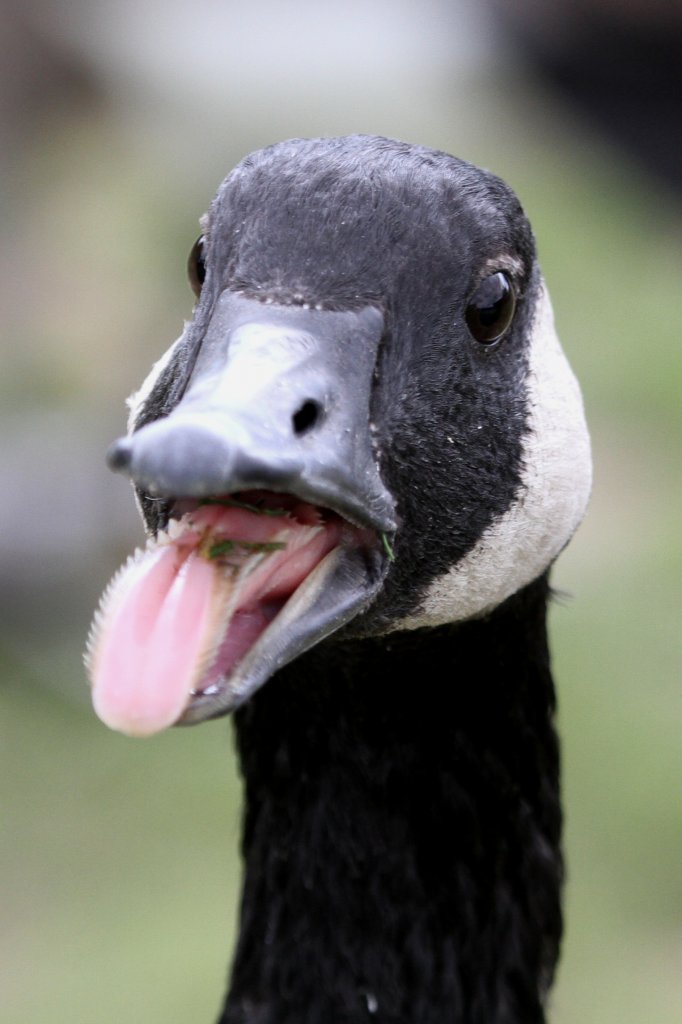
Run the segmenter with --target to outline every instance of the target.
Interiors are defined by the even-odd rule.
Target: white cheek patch
[[[127,426],[127,433],[131,434],[140,413],[158,380],[170,362],[177,349],[185,337],[189,324],[186,323],[183,333],[169,348],[152,367],[139,389],[130,396],[126,401],[129,411]]]
[[[569,540],[584,515],[591,487],[591,461],[590,444],[579,387],[558,341],[549,296],[543,283],[538,299],[530,344],[527,395],[529,410],[528,429],[523,442],[522,491],[510,508],[485,531],[473,549],[446,573],[433,581],[416,612],[393,626],[396,630],[438,625],[484,614],[539,576],[552,562]]]

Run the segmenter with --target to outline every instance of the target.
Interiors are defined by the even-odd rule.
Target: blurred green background
[[[682,226],[679,197],[657,170],[637,161],[524,64],[491,8],[459,2],[266,3],[243,5],[207,0],[187,4],[32,0],[3,12],[0,113],[3,209],[0,440],[2,455],[0,639],[1,851],[0,987],[3,1019],[14,1024],[140,1021],[179,1024],[214,1020],[222,997],[237,912],[240,794],[227,720],[136,742],[108,732],[92,714],[80,658],[91,612],[107,579],[142,535],[128,486],[103,467],[104,448],[125,428],[124,399],[175,337],[193,306],[184,266],[201,215],[223,175],[249,150],[289,136],[373,132],[441,148],[493,169],[517,189],[534,226],[564,345],[583,385],[595,448],[595,489],[589,517],[554,573],[561,593],[551,619],[563,738],[568,860],[567,935],[550,1017],[555,1024],[672,1024],[682,1019],[682,792],[679,599],[682,562],[680,437]]]

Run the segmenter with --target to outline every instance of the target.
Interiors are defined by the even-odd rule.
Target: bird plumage
[[[328,649],[314,648],[262,689],[235,715],[235,726],[246,789],[245,880],[238,945],[222,1024],[358,1021],[483,1024],[544,1021],[543,1002],[553,974],[561,928],[560,893],[562,874],[557,742],[553,722],[554,697],[544,630],[547,589],[544,578],[510,599],[488,619],[360,641],[332,641]]]

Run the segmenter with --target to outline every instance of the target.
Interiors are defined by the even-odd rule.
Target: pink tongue
[[[92,681],[94,710],[112,728],[136,736],[150,735],[175,723],[185,710],[193,690],[204,690],[228,675],[267,626],[280,607],[332,547],[340,540],[341,524],[334,520],[322,526],[313,506],[297,505],[295,518],[285,514],[261,514],[246,507],[227,507],[218,503],[189,511],[173,526],[174,536],[149,542],[146,551],[137,553],[114,579],[104,595],[89,640],[87,661]]]
[[[155,549],[128,568],[109,623],[93,661],[93,703],[98,716],[112,728],[134,735],[149,735],[175,723],[186,706],[192,683],[201,667],[202,655],[210,645],[210,638],[224,610],[224,603],[216,592],[221,581],[215,567],[194,549],[184,559],[174,544]]]

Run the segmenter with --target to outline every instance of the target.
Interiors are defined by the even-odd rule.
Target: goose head
[[[540,273],[531,229],[516,196],[498,177],[444,153],[372,136],[282,142],[248,156],[222,182],[190,258],[190,275],[197,297],[193,318],[132,399],[129,432],[110,452],[109,465],[131,477],[151,540],[111,582],[92,628],[88,657],[97,711],[112,727],[139,734],[220,715],[237,707],[284,665],[330,636],[374,636],[481,617],[545,571],[568,541],[584,513],[590,486],[589,444],[578,386],[557,340],[548,293]]]

